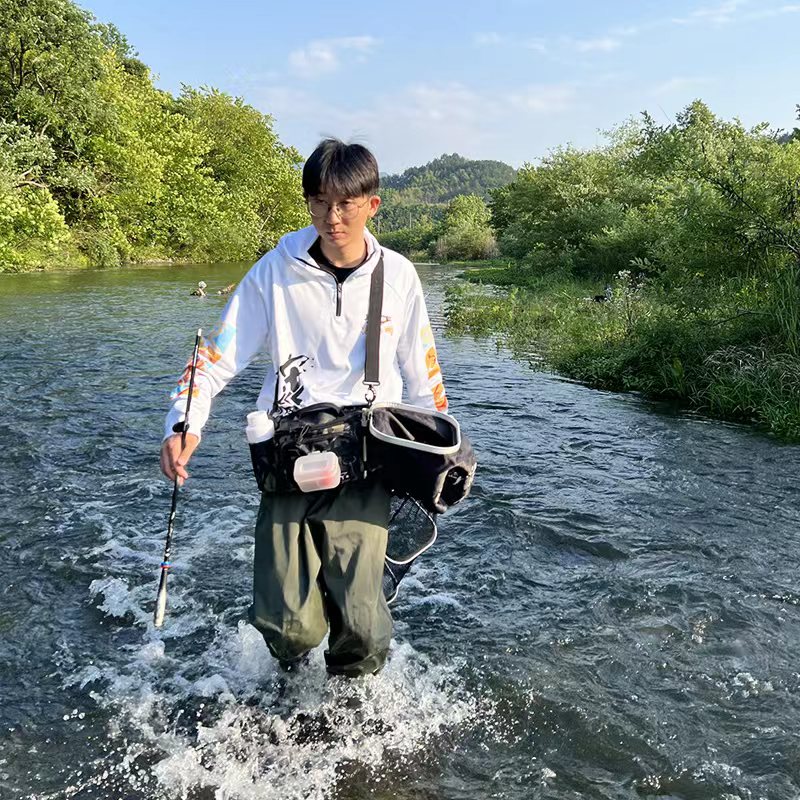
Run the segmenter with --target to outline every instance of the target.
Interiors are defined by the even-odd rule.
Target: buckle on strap
[[[368,405],[370,408],[375,401],[377,396],[376,394],[375,386],[380,385],[379,382],[374,383],[364,381],[365,385],[367,386],[367,390],[365,394],[365,398]]]

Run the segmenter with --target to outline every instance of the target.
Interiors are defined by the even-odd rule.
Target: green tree
[[[484,228],[488,226],[490,215],[486,204],[481,197],[474,195],[459,195],[450,202],[445,211],[442,224],[445,231],[466,227],[473,227]]]
[[[0,122],[0,272],[18,269],[43,262],[69,239],[69,232],[56,203],[41,178],[43,172],[53,161],[54,155],[50,142],[44,135],[32,132],[29,127],[13,122]]]
[[[80,216],[80,204],[94,178],[84,156],[86,146],[98,118],[104,112],[96,93],[97,80],[102,72],[103,43],[93,26],[91,15],[67,0],[0,0],[0,96],[0,118],[17,121],[50,138],[57,156],[50,166],[49,186],[62,208],[68,221],[73,221]]]
[[[84,203],[79,228],[81,242],[94,262],[110,264],[158,253],[186,257],[207,255],[209,234],[219,222],[218,214],[222,201],[222,187],[214,181],[210,168],[202,163],[208,149],[206,136],[185,116],[174,112],[174,101],[170,95],[155,88],[149,79],[127,71],[111,50],[104,55],[104,70],[96,88],[105,114],[85,149],[97,178]]]
[[[435,256],[442,261],[483,259],[491,256],[495,249],[495,240],[489,225],[490,214],[486,204],[482,198],[476,195],[458,195],[448,204],[439,228],[439,234],[434,247]]]
[[[247,105],[243,100],[209,88],[197,90],[185,86],[176,107],[206,136],[207,149],[203,160],[224,192],[223,210],[230,241],[228,252],[237,257],[251,257],[269,250],[287,230],[308,225],[308,214],[302,199],[300,164],[302,159],[298,151],[281,143],[272,128],[272,118]]]
[[[154,87],[149,69],[140,61],[123,34],[113,25],[101,24],[68,0],[0,0],[0,118],[18,125],[0,137],[0,171],[6,215],[3,229],[6,262],[31,263],[58,244],[79,247],[92,263],[111,265],[144,258],[253,258],[275,243],[281,234],[308,221],[300,197],[299,153],[279,143],[268,116],[217,91],[184,89],[179,99]],[[73,235],[64,239],[64,221]]]

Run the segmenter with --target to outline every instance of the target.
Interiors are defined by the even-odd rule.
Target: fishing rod
[[[156,628],[162,627],[166,611],[167,595],[167,579],[170,563],[174,522],[176,511],[179,488],[179,479],[177,473],[174,479],[170,514],[169,514],[164,554],[161,565],[161,572],[154,617],[154,624]],[[192,358],[186,410],[181,432],[181,453],[185,449],[186,437],[189,427],[189,415],[192,401],[193,389],[198,357],[198,352],[202,334],[202,329],[198,328]]]

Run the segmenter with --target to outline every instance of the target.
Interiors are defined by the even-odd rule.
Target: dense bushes
[[[502,256],[513,259],[509,267],[472,274],[518,290],[505,297],[472,288],[456,290],[450,297],[449,317],[452,327],[482,331],[495,327],[521,352],[539,351],[553,369],[597,387],[641,391],[651,396],[676,398],[720,416],[758,420],[785,437],[800,437],[800,141],[769,132],[764,125],[747,131],[740,123],[719,120],[698,101],[687,108],[672,126],[658,127],[646,116],[615,131],[606,147],[586,152],[569,149],[558,150],[537,166],[523,167],[514,183],[495,193],[490,208]],[[604,286],[612,282],[607,302]]]
[[[443,262],[487,259],[496,254],[496,245],[494,237],[489,227],[465,226],[445,232],[435,241],[434,254],[437,260]]]
[[[502,254],[526,261],[536,259],[543,268],[556,262],[575,278],[605,278],[634,262],[647,265],[646,271],[671,289],[699,282],[711,287],[727,279],[758,276],[765,280],[798,258],[798,177],[800,173],[800,140],[785,140],[762,125],[748,131],[738,122],[720,121],[699,101],[680,114],[675,125],[659,127],[646,115],[613,131],[608,146],[588,151],[565,148],[554,151],[537,166],[523,166],[512,184],[493,193],[491,204],[492,221]]]
[[[388,248],[395,250],[409,257],[416,257],[418,261],[428,259],[431,246],[436,236],[436,229],[431,223],[408,228],[402,228],[388,232],[378,233],[381,244]]]

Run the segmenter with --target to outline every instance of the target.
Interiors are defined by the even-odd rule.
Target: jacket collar
[[[282,237],[278,245],[278,250],[292,262],[302,269],[321,269],[307,252],[319,235],[314,226],[310,226],[288,234]],[[368,253],[367,259],[357,270],[356,275],[371,274],[378,261],[381,251],[380,245],[370,231],[365,228],[364,235]]]

